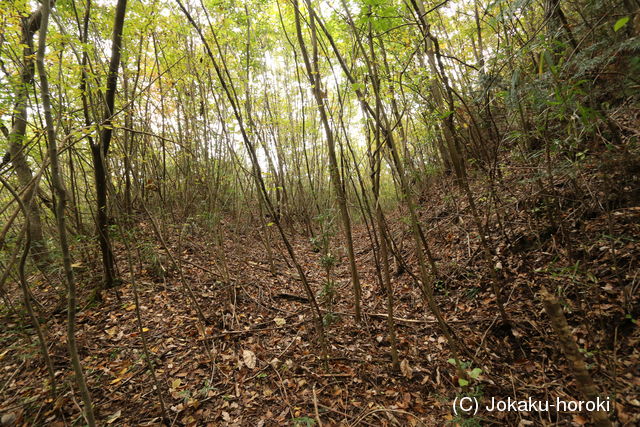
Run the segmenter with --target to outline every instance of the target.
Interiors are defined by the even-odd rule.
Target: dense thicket
[[[618,386],[618,356],[637,361],[637,259],[638,181],[640,6],[637,0],[448,0],[233,1],[4,1],[0,17],[0,119],[2,159],[0,201],[0,279],[7,350],[0,353],[17,364],[32,335],[39,346],[27,368],[43,379],[52,396],[41,408],[15,400],[16,378],[8,376],[2,390],[8,425],[17,418],[36,424],[62,419],[78,410],[64,399],[78,389],[85,421],[91,426],[109,416],[90,397],[102,387],[95,358],[76,342],[78,309],[116,317],[118,311],[135,312],[136,332],[144,344],[136,358],[151,376],[144,381],[158,405],[149,411],[167,423],[175,422],[177,387],[158,350],[170,335],[147,338],[145,298],[160,295],[167,283],[184,299],[210,374],[208,386],[228,375],[217,371],[221,330],[240,330],[239,291],[284,326],[287,311],[264,303],[264,294],[304,303],[299,313],[314,329],[305,336],[320,371],[335,372],[340,340],[334,331],[337,312],[343,331],[371,331],[371,314],[377,313],[389,375],[413,378],[406,335],[419,339],[421,331],[398,331],[398,313],[424,318],[441,346],[443,366],[451,376],[449,397],[478,394],[484,384],[495,393],[510,393],[497,378],[504,367],[543,356],[533,343],[541,332],[522,325],[545,311],[544,328],[559,352],[549,356],[560,368],[577,400],[611,394],[616,400],[614,411],[582,414],[598,425],[638,422],[638,401],[609,388]],[[314,387],[310,410],[289,410],[293,423],[365,422],[351,410],[319,409]],[[596,315],[592,304],[609,304],[616,330],[606,329],[590,349],[574,330]],[[208,416],[194,410],[180,419],[184,424],[231,419],[223,396],[205,393],[203,401],[213,405]],[[384,423],[442,423],[437,414],[395,405]],[[488,310],[490,325],[460,326],[458,309],[484,301],[474,312]],[[197,241],[207,242],[211,266],[191,258]],[[236,355],[250,370],[256,367],[256,352],[235,347]],[[67,350],[55,350],[56,325],[65,325]],[[160,281],[139,297],[136,283],[149,275]],[[505,351],[496,356],[485,339],[489,330]],[[214,283],[217,307],[202,295],[211,290],[202,281]],[[272,283],[255,283],[246,269],[258,271]],[[548,279],[572,271],[571,286]],[[133,423],[142,414],[121,407],[124,418]],[[455,423],[478,423],[478,417],[456,416]],[[599,351],[613,356],[595,360],[584,355]],[[75,383],[59,373],[73,367]],[[117,327],[103,318],[97,330]],[[252,295],[244,288],[250,282],[260,290]],[[250,415],[237,423],[258,423]],[[632,329],[621,339],[620,327]],[[265,403],[273,413],[283,408]]]

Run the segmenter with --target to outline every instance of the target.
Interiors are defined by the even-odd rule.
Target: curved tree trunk
[[[28,96],[29,88],[33,83],[35,71],[33,42],[34,34],[39,29],[41,20],[41,8],[22,19],[21,28],[22,32],[21,43],[23,44],[22,67],[20,78],[15,94],[13,125],[7,137],[9,143],[8,156],[16,172],[20,185],[27,189],[23,195],[23,201],[27,207],[30,225],[31,245],[31,254],[40,269],[46,269],[49,264],[49,255],[44,236],[39,206],[35,200],[31,203],[27,203],[37,191],[37,186],[33,186],[33,174],[25,154],[26,147],[25,143],[28,117]]]

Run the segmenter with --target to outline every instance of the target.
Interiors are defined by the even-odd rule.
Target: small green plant
[[[329,312],[323,316],[323,324],[325,327],[329,326],[338,320],[339,318],[335,313]]]
[[[436,280],[433,285],[436,291],[443,293],[446,296],[448,296],[448,290],[444,281],[440,280]]]
[[[458,412],[458,413],[454,418],[449,421],[449,424],[456,426],[474,427],[482,425],[481,423],[482,419],[479,417],[462,414]],[[479,401],[483,398],[484,394],[483,390],[482,385],[477,385],[472,387],[471,387],[464,392],[456,394],[457,399],[468,397],[472,398],[477,401]],[[449,359],[452,361],[455,359]]]
[[[114,360],[117,359],[122,349],[118,348],[113,348],[110,353],[109,356],[110,360]]]
[[[327,304],[328,312],[324,315],[323,320],[324,326],[328,326],[332,324],[338,320],[338,316],[332,312],[335,301],[337,294],[337,286],[336,282],[330,279],[328,279],[323,283],[323,287],[319,294],[319,296],[323,299],[325,304]]]
[[[466,417],[462,415],[458,415],[448,421],[448,425],[449,424],[460,427],[478,427],[482,426],[480,418],[474,416],[470,417]]]
[[[329,253],[329,249],[331,238],[335,233],[335,227],[334,223],[335,214],[331,211],[327,211],[315,217],[314,220],[318,223],[320,228],[316,236],[313,236],[310,240],[314,252],[319,252],[325,255]]]
[[[483,386],[479,384],[474,386],[470,388],[465,392],[460,394],[459,397],[463,397],[466,396],[478,399],[478,400],[482,399],[484,395]]]
[[[466,369],[471,366],[471,364],[470,362],[460,361],[460,366],[462,369]],[[454,366],[457,366],[457,361],[455,360],[457,359],[451,358],[447,360],[447,362]]]
[[[464,370],[469,378],[473,380],[477,380],[482,373],[482,369],[477,367],[471,369],[471,362],[460,361],[459,364],[460,368]],[[458,382],[460,387],[465,387],[469,385],[469,380],[462,378],[458,378]],[[458,363],[455,358],[451,358],[446,361],[456,367],[457,367]]]
[[[215,230],[218,225],[220,221],[220,216],[216,213],[207,211],[197,214],[194,220],[194,223],[199,225],[203,228],[209,231]]]
[[[309,239],[309,240],[312,246],[312,250],[315,252],[320,252],[322,249],[322,244],[323,244],[322,240],[322,236],[314,236]]]
[[[297,417],[292,419],[292,425],[295,427],[311,427],[315,425],[316,421],[312,418],[304,416],[305,417]]]
[[[637,319],[636,319],[630,314],[626,314],[625,317],[625,319],[627,319],[632,323],[636,325],[638,324]]]
[[[468,289],[465,294],[466,298],[470,300],[475,299],[481,289],[478,287],[473,287],[469,289]]]
[[[166,277],[167,271],[164,266],[160,255],[154,245],[144,243],[140,249],[140,253],[142,260],[146,267],[148,272],[152,277],[160,279],[164,279]]]
[[[337,259],[332,253],[329,252],[321,256],[320,262],[321,266],[326,270],[329,271],[336,265]]]
[[[585,358],[590,358],[594,356],[598,351],[599,350],[587,350],[583,348],[579,348],[579,352],[583,354],[584,354]]]
[[[197,392],[204,398],[206,398],[208,395],[210,390],[211,391],[216,390],[216,388],[211,386],[211,385],[210,381],[206,380],[205,381],[204,386]]]
[[[183,390],[178,393],[183,399],[183,400],[185,403],[191,398],[191,394],[190,390]]]
[[[333,303],[337,293],[337,286],[335,281],[331,280],[327,280],[323,283],[323,287],[320,293],[320,297],[330,304]]]
[[[311,239],[314,250],[321,253],[319,261],[320,266],[324,269],[326,277],[319,295],[328,307],[328,312],[323,318],[323,323],[326,327],[337,320],[337,316],[331,311],[337,294],[336,290],[337,286],[333,278],[333,270],[338,261],[338,257],[331,252],[330,248],[331,238],[335,233],[334,221],[335,217],[334,212],[328,211],[318,216],[314,219],[319,222],[320,230],[318,234]]]

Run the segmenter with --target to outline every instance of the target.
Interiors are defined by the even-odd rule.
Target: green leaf
[[[459,377],[458,382],[461,387],[465,387],[469,385],[469,381],[465,379]]]
[[[300,426],[311,427],[315,425],[316,421],[312,418],[310,418],[305,416],[303,417],[292,418],[292,422],[294,426]]]
[[[545,50],[542,54],[545,61],[548,65],[551,72],[555,75],[556,73],[556,66],[554,63],[553,57],[552,56],[548,50]]]
[[[482,372],[482,369],[478,368],[474,368],[469,374],[470,377],[474,379],[477,379]]]
[[[447,362],[455,366],[457,365],[456,360],[453,358],[451,358],[447,360]]]
[[[615,23],[613,28],[614,30],[614,32],[616,32],[626,25],[630,18],[628,17],[630,16],[627,16],[620,19]]]

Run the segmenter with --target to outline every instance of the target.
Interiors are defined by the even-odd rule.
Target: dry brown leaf
[[[252,351],[244,349],[242,355],[244,364],[250,369],[254,369],[256,366],[256,357],[255,355]]]
[[[406,378],[411,379],[413,375],[413,369],[411,368],[407,359],[403,359],[400,364],[400,369],[402,373]]]

